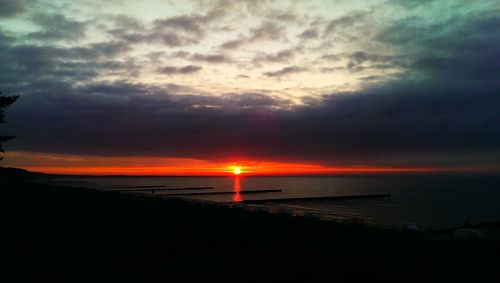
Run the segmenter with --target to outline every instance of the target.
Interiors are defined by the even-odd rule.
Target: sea
[[[500,221],[500,176],[444,176],[440,175],[378,176],[286,176],[279,177],[241,176],[213,177],[74,177],[52,179],[52,183],[81,186],[105,190],[133,187],[160,186],[183,189],[171,191],[154,191],[155,197],[180,197],[216,205],[240,206],[252,210],[267,211],[271,213],[286,213],[298,216],[316,217],[326,221],[363,221],[370,225],[386,227],[416,227],[420,230],[445,229],[461,226],[465,223],[478,224]],[[318,197],[365,195],[368,194],[390,194],[390,197],[362,199],[313,199]],[[244,194],[250,190],[280,190],[282,191]],[[133,193],[150,194],[153,192],[145,190]],[[227,194],[192,194],[195,193],[217,193],[228,192]],[[262,200],[257,203],[245,203],[250,200]],[[198,187],[214,187],[210,189],[194,189]]]

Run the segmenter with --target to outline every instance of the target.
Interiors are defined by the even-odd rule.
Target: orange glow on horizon
[[[260,175],[269,176],[292,175],[332,175],[355,174],[380,174],[403,173],[467,172],[474,172],[474,170],[451,168],[425,168],[421,167],[411,168],[361,166],[343,167],[306,163],[266,161],[236,160],[231,163],[182,158],[136,157],[105,157],[62,155],[22,152],[9,152],[5,155],[4,166],[22,168],[32,171],[55,174],[82,175],[126,175],[137,176],[141,175],[164,176],[237,176],[244,174],[248,176],[255,176]]]
[[[382,167],[378,168],[370,167],[324,167],[317,165],[308,165],[279,163],[279,166],[274,167],[267,164],[251,166],[253,168],[244,171],[235,169],[229,171],[215,167],[203,168],[196,168],[180,166],[178,167],[163,166],[155,167],[118,167],[114,166],[98,167],[33,167],[29,166],[21,167],[30,171],[52,174],[85,175],[125,175],[138,176],[142,175],[163,176],[224,176],[233,175],[238,176],[244,172],[248,176],[257,176],[261,175],[268,176],[293,175],[331,175],[354,174],[378,174],[405,173],[448,172],[449,170],[438,168],[392,168]]]

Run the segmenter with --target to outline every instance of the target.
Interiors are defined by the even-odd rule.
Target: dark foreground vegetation
[[[1,232],[5,237],[2,243],[2,257],[6,257],[3,276],[11,278],[7,282],[316,282],[350,282],[359,280],[373,282],[500,282],[500,240],[495,231],[490,231],[486,238],[473,240],[454,240],[450,234],[407,233],[300,218],[262,213],[253,213],[238,209],[208,206],[176,200],[144,198],[108,192],[97,192],[86,189],[38,185],[24,181],[19,177],[7,177],[4,173],[1,177],[3,218]]]

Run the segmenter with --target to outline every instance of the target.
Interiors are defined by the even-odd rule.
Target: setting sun
[[[239,175],[241,172],[241,171],[240,167],[234,167],[233,172],[235,175]]]

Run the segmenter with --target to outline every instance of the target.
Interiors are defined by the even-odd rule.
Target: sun
[[[233,168],[233,172],[235,175],[239,175],[241,172],[241,168],[239,167],[235,167]]]

